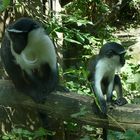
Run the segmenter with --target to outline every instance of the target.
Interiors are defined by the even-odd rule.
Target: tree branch
[[[90,125],[103,128],[104,127],[110,129],[123,131],[126,129],[131,128],[136,130],[140,130],[140,105],[128,104],[121,107],[116,107],[112,109],[109,110],[108,115],[108,119],[105,119],[94,114],[93,111],[92,105],[93,99],[90,97],[70,92],[71,93],[64,93],[56,92],[49,95],[44,105],[40,104],[36,104],[32,99],[25,95],[16,91],[13,85],[10,81],[2,80],[0,82],[0,105],[1,103],[0,110],[0,127],[3,123],[4,124],[6,128],[10,126],[21,125],[26,127],[30,129],[34,129],[38,127],[40,125],[40,121],[37,114],[38,110],[47,114],[53,119],[59,121],[57,122],[69,121],[73,121],[81,124],[81,123],[85,125],[89,124]]]

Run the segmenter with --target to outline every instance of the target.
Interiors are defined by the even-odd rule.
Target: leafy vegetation
[[[23,139],[30,140],[44,140],[47,135],[54,135],[55,133],[56,132],[47,131],[46,129],[40,128],[36,131],[32,132],[21,128],[16,128],[12,129],[12,131],[8,133],[6,133],[2,136],[1,137],[2,140],[25,140]]]
[[[63,47],[61,51],[64,55],[64,67],[61,73],[61,77],[65,77],[65,85],[72,91],[74,91],[80,94],[92,95],[90,88],[90,84],[87,80],[88,71],[87,70],[88,62],[91,57],[97,54],[100,47],[106,42],[110,41],[123,42],[118,38],[114,34],[117,30],[113,23],[116,23],[118,27],[118,25],[125,25],[120,21],[124,20],[128,21],[129,18],[134,19],[138,21],[140,16],[140,0],[131,0],[127,2],[123,0],[121,4],[117,6],[117,3],[111,3],[110,1],[94,0],[75,0],[64,7],[62,12],[57,16],[51,17],[51,11],[47,16],[48,21],[44,20],[45,14],[44,17],[39,17],[39,10],[35,13],[31,12],[32,8],[25,2],[20,0],[15,4],[16,11],[20,12],[21,8],[25,8],[26,13],[30,16],[34,17],[34,14],[37,14],[36,18],[40,20],[58,46],[62,45],[58,43],[60,39],[59,34],[61,33],[63,34]],[[131,58],[129,54],[126,55],[127,62],[125,66],[122,71],[121,76],[125,95],[127,99],[131,103],[140,103],[139,96],[140,98],[140,86],[139,84],[140,80],[135,78],[140,74],[139,64],[135,64],[131,62]],[[18,129],[15,128],[9,133],[4,134],[2,137],[3,140],[18,140],[24,138],[29,140],[34,139],[43,139],[48,133],[46,130],[40,129],[38,131],[32,132],[18,128]],[[124,133],[116,132],[110,132],[109,138],[112,140],[136,140],[140,139],[139,134],[132,130],[128,130]],[[94,130],[94,136],[85,134],[80,140],[88,140],[96,138],[101,140],[100,136],[101,132],[94,128],[84,126],[89,133],[92,128],[92,133]],[[3,11],[9,8],[10,0],[3,0],[0,6],[0,11]],[[70,123],[66,122],[67,128],[69,130],[77,131],[77,124]],[[124,43],[126,49],[130,46]],[[113,8],[119,6],[117,10]],[[57,22],[60,21],[60,17],[62,20],[62,22]],[[24,3],[26,7],[22,7]],[[124,8],[128,11],[124,12]]]
[[[131,129],[127,130],[125,133],[117,132],[110,132],[109,138],[112,140],[139,140],[140,139],[140,135],[136,132],[133,130],[129,130]]]
[[[4,0],[0,2],[0,11],[2,11],[6,9],[9,5],[10,4],[10,0]]]

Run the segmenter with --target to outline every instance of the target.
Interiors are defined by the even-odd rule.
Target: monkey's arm
[[[96,95],[98,103],[99,103],[99,106],[103,114],[106,114],[107,112],[107,108],[106,101],[103,94],[101,86],[101,83],[103,75],[101,74],[104,74],[99,71],[100,69],[96,72],[95,71],[94,78],[94,82],[92,82],[93,87],[95,95]]]
[[[120,106],[125,105],[123,104],[127,104],[127,100],[123,97],[122,86],[121,80],[119,76],[119,75],[116,74],[114,80],[114,90],[116,90],[117,94],[117,99],[114,103]]]
[[[51,67],[47,64],[46,64],[42,66],[42,71],[41,69],[42,75],[42,79],[43,83],[46,88],[47,92],[49,93],[53,91],[54,91],[58,84],[58,72],[57,63],[56,66],[54,69],[50,68]]]
[[[102,90],[101,83],[104,73],[102,72],[102,68],[99,67],[101,66],[97,67],[96,68],[97,64],[98,60],[99,60],[98,56],[96,57],[94,58],[96,59],[92,59],[89,64],[89,67],[88,68],[90,72],[88,76],[88,80],[92,83],[92,88],[95,95],[97,99],[98,104],[100,105],[97,107],[101,109],[99,110],[97,111],[100,112],[100,111],[104,114],[106,114],[107,110],[106,100],[105,100]],[[95,105],[96,107],[98,106],[96,105]]]
[[[109,79],[110,82],[107,89],[107,102],[112,102],[112,97],[114,84],[114,76],[111,76],[111,79]]]
[[[56,68],[55,70],[51,70],[49,78],[47,81],[46,85],[47,87],[47,92],[51,92],[57,89],[58,83],[58,71]]]

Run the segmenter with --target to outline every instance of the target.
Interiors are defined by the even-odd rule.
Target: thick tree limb
[[[98,127],[106,127],[110,129],[119,130],[123,131],[124,130],[130,128],[137,130],[140,130],[140,105],[128,104],[121,107],[116,107],[112,109],[109,110],[108,115],[109,115],[108,119],[105,119],[94,114],[93,112],[92,103],[93,99],[91,97],[75,94],[77,93],[62,93],[58,92],[50,94],[47,99],[45,105],[40,104],[36,104],[32,99],[25,95],[16,91],[14,87],[10,81],[2,80],[0,82],[0,125],[3,130],[3,126],[7,129],[8,129],[17,125],[20,126],[24,126],[27,128],[32,129],[36,129],[39,125],[40,127],[40,121],[37,114],[38,110],[39,110],[46,113],[53,119],[59,122],[68,121],[73,121],[87,125],[87,124],[92,125]]]

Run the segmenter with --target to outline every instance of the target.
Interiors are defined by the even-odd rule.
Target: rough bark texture
[[[13,85],[10,81],[2,80],[0,82],[0,121],[1,131],[9,130],[13,127],[17,126],[22,127],[26,127],[24,128],[33,130],[37,129],[40,125],[41,127],[41,122],[39,119],[38,114],[38,110],[39,110],[48,114],[54,124],[52,122],[53,127],[57,129],[62,129],[61,125],[55,126],[58,124],[55,122],[61,123],[64,121],[73,121],[78,123],[87,125],[88,124],[98,127],[104,127],[115,130],[120,130],[122,131],[126,129],[131,128],[136,130],[140,130],[140,105],[128,104],[121,107],[115,107],[109,110],[108,113],[108,119],[105,119],[94,114],[93,112],[92,103],[93,99],[90,97],[76,94],[76,93],[69,92],[71,93],[64,93],[56,92],[49,95],[48,96],[46,103],[44,105],[40,104],[36,104],[32,99],[25,95],[16,91]]]

